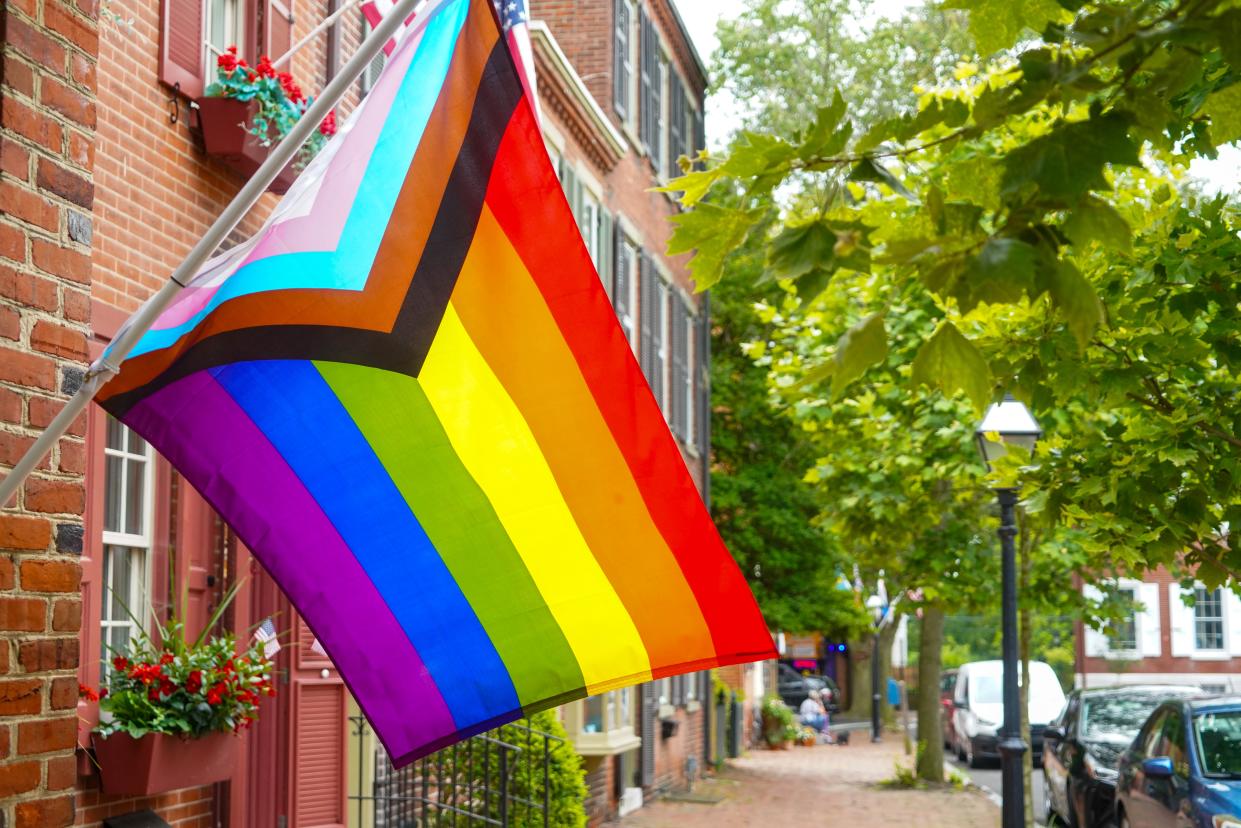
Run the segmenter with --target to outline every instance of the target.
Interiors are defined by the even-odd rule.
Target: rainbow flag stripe
[[[419,15],[366,100],[302,176],[258,235],[210,263],[138,344],[100,395],[102,405],[152,443],[215,507],[278,582],[323,644],[397,765],[534,710],[651,678],[772,656],[772,642],[752,595],[715,529],[611,309],[562,193],[488,0],[441,0]]]

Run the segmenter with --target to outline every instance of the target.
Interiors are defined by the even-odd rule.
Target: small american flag
[[[361,7],[364,16],[372,28],[376,27],[383,18],[395,6],[395,0],[366,0]],[[392,38],[386,43],[383,49],[386,55],[390,55],[401,38],[409,28],[419,8],[424,4],[420,2],[402,25],[398,27]]]
[[[494,0],[510,52],[519,71],[527,97],[535,111],[537,117],[539,113],[534,60],[529,30],[529,16],[525,0]]]
[[[258,627],[254,633],[254,639],[263,645],[263,651],[266,658],[271,659],[280,651],[281,647],[278,641],[276,628],[271,618],[266,618]]]

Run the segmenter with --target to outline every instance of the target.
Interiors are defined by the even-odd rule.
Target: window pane
[[[111,449],[124,450],[124,435],[125,427],[117,420],[110,416],[107,417],[107,439],[106,446]]]
[[[128,451],[132,454],[137,454],[141,455],[146,454],[147,445],[146,441],[135,432],[127,428],[129,442]]]
[[[128,464],[128,472],[126,482],[125,515],[125,533],[140,535],[145,533],[144,509],[146,461],[130,460]]]
[[[121,511],[122,473],[124,460],[119,457],[108,455],[106,459],[105,476],[105,504],[104,527],[105,531],[121,531]]]
[[[593,696],[587,698],[584,703],[585,713],[583,724],[583,731],[589,733],[596,733],[603,732],[604,728],[603,717],[603,696]]]
[[[1198,587],[1195,591],[1195,644],[1198,649],[1207,650],[1222,650],[1224,645],[1223,634],[1222,594],[1220,589],[1208,590]]]
[[[132,625],[126,624],[110,627],[108,642],[110,649],[104,653],[104,660],[109,663],[111,658],[119,654],[128,654],[130,650],[130,641],[132,633]]]
[[[108,604],[110,608],[107,618],[116,621],[125,621],[129,619],[129,611],[135,613],[141,610],[132,605],[131,585],[133,576],[132,567],[132,553],[124,547],[107,547],[105,566],[110,563],[111,578],[108,585],[110,597]]]

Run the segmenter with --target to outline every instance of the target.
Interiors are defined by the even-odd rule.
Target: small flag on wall
[[[148,440],[207,498],[279,583],[330,657],[397,765],[520,716],[593,693],[684,672],[774,656],[772,640],[747,585],[714,527],[610,305],[563,194],[490,0],[438,0],[423,7],[361,106],[301,176],[258,236],[209,263],[142,339],[99,395],[102,405]]]
[[[280,651],[281,647],[279,643],[276,629],[272,619],[268,618],[263,621],[256,629],[254,633],[254,639],[263,645],[264,655],[269,659],[273,658]]]

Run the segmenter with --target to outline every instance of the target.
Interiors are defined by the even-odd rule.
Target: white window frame
[[[150,588],[151,551],[153,546],[156,455],[151,445],[144,440],[142,452],[132,452],[129,447],[130,437],[138,437],[132,430],[108,416],[105,430],[104,515],[101,604],[101,656],[105,665],[105,675],[113,654],[110,650],[113,630],[125,628],[129,631],[126,642],[141,631],[145,631],[147,623],[147,598]],[[142,509],[139,532],[127,532],[124,520],[128,505],[128,484],[131,464],[136,461],[141,462],[143,479],[141,483]],[[137,620],[121,611],[118,618],[113,613],[113,593],[112,586],[117,552],[131,556],[129,594],[122,599]],[[107,529],[107,490],[110,485],[107,458],[118,458],[121,471],[117,504],[120,517],[120,531]],[[118,449],[108,445],[111,428],[114,423],[122,429],[123,447]]]
[[[1196,582],[1195,587],[1195,602],[1193,608],[1193,643],[1194,657],[1210,659],[1215,658],[1225,659],[1230,658],[1229,643],[1229,633],[1228,602],[1224,587],[1217,587],[1215,591],[1219,597],[1219,620],[1221,631],[1220,648],[1204,648],[1199,646],[1198,627],[1199,620],[1198,611],[1200,604],[1198,591],[1210,591],[1200,582]]]
[[[653,335],[655,342],[657,359],[661,367],[660,383],[662,387],[661,399],[661,409],[666,421],[671,415],[671,324],[670,301],[679,301],[675,294],[675,290],[657,260],[653,259],[658,277],[655,294],[658,305],[658,321]]]
[[[628,11],[629,19],[627,43],[628,73],[627,106],[623,107],[622,125],[641,153],[641,142],[636,135],[639,127],[638,114],[640,108],[641,84],[641,71],[640,62],[641,58],[640,43],[641,34],[640,25],[639,4],[630,0],[623,0]]]
[[[1131,610],[1130,620],[1134,630],[1134,648],[1116,648],[1112,646],[1113,640],[1109,634],[1107,638],[1108,656],[1112,658],[1134,659],[1141,658],[1142,620],[1141,614],[1135,608]],[[1130,593],[1132,602],[1137,603],[1141,600],[1140,594],[1141,590],[1138,582],[1123,582],[1117,585],[1118,591],[1124,591]]]
[[[639,345],[639,337],[637,309],[639,290],[638,282],[640,271],[639,259],[641,252],[641,245],[618,223],[613,232],[621,234],[621,244],[624,248],[629,272],[627,311],[620,320],[622,328],[628,339],[632,350],[637,356]]]
[[[684,390],[686,410],[686,432],[684,438],[687,450],[694,456],[698,456],[698,401],[696,393],[698,373],[698,367],[696,361],[698,349],[697,335],[698,329],[698,318],[692,304],[682,298],[686,306],[686,382]]]
[[[602,257],[608,253],[601,249],[602,241],[601,226],[602,200],[598,192],[589,185],[589,179],[579,174],[579,178],[583,184],[582,190],[583,238],[592,261],[598,272]],[[605,286],[610,292],[611,286]]]
[[[216,60],[230,45],[241,47],[244,36],[244,0],[205,0],[202,5],[203,15],[203,35],[204,71],[209,79],[214,79],[215,75]],[[221,47],[211,42],[211,13],[213,4],[221,4],[224,8],[224,28],[226,33],[232,35]]]
[[[591,697],[601,708],[604,727],[599,730],[587,731],[587,708],[590,700],[584,699],[567,704],[561,708],[562,720],[578,753],[584,756],[603,756],[620,754],[641,746],[641,740],[634,726],[638,699],[636,687],[624,687]]]

